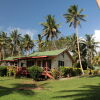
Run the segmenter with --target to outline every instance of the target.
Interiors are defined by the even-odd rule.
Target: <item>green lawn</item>
[[[76,78],[65,80],[53,80],[38,82],[32,82],[32,80],[30,79],[17,79],[5,77],[6,78],[0,77],[0,100],[100,100],[100,76],[96,76],[94,77],[90,77]],[[37,88],[35,87],[40,87],[40,91],[39,89],[28,89],[31,88]],[[25,87],[26,90],[23,90],[24,86]]]

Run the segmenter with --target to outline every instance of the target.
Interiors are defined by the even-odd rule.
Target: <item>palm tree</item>
[[[43,48],[44,41],[41,39],[44,37],[39,34],[38,35],[38,39],[37,42],[39,51],[42,51],[42,46]]]
[[[17,30],[13,30],[10,35],[10,42],[11,40],[10,47],[12,52],[12,56],[17,55],[17,54],[19,50],[18,51],[19,45],[20,43],[22,38],[20,33],[19,35]]]
[[[60,32],[58,29],[60,26],[58,23],[57,25],[54,17],[55,16],[49,15],[46,17],[46,22],[45,22],[41,24],[44,28],[43,29],[43,36],[45,36],[47,41],[50,40],[52,41],[53,39],[57,38]],[[53,43],[54,43],[54,42],[53,41]]]
[[[27,56],[29,55],[29,51],[33,49],[34,45],[33,39],[32,41],[31,38],[27,33],[25,36],[24,34],[23,41],[23,46]]]
[[[0,59],[4,59],[5,57],[5,52],[6,54],[5,50],[7,46],[8,42],[7,44],[8,36],[7,38],[7,33],[3,32],[1,32],[0,35]]]
[[[86,34],[85,37],[86,37],[85,42],[86,45],[88,50],[87,53],[88,63],[89,61],[90,65],[92,65],[93,59],[95,55],[97,52],[96,53],[96,48],[98,43],[96,42],[95,41],[93,37],[93,35],[90,35]]]
[[[82,72],[84,75],[83,67],[82,66],[80,52],[79,43],[78,30],[78,26],[79,26],[81,21],[85,21],[84,17],[87,15],[83,15],[81,14],[83,11],[83,9],[80,9],[78,12],[78,6],[76,5],[71,5],[73,6],[69,6],[71,7],[69,8],[67,13],[65,14],[64,15],[65,19],[66,17],[66,22],[69,23],[69,27],[73,26],[75,30],[77,38],[77,42],[78,52],[79,59],[81,70],[82,68]]]

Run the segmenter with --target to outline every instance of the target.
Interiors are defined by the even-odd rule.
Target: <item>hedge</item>
[[[62,76],[64,77],[77,76],[82,74],[82,72],[80,68],[68,67],[60,67],[60,71]]]
[[[2,76],[6,76],[7,74],[7,66],[0,66],[0,74],[1,78]]]

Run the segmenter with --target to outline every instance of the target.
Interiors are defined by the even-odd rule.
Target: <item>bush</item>
[[[100,70],[94,70],[94,73],[92,74],[96,75],[100,75]]]
[[[94,70],[88,69],[86,70],[84,70],[85,75],[93,75],[94,74]]]
[[[40,79],[39,78],[41,75],[43,71],[43,69],[41,67],[37,66],[31,66],[33,67],[29,67],[28,70],[30,74],[30,75],[33,79],[34,80],[36,81]]]
[[[7,66],[0,66],[0,76],[6,76],[7,74]]]
[[[60,75],[60,71],[59,73],[58,69],[52,69],[51,72],[53,76],[55,79],[59,79]]]
[[[77,75],[81,75],[82,73],[82,72],[81,68],[76,68]]]
[[[77,76],[82,74],[82,72],[80,68],[67,67],[60,67],[60,71],[62,76],[64,77]]]
[[[16,77],[16,67],[14,66],[8,66],[7,69],[7,76],[12,76]]]

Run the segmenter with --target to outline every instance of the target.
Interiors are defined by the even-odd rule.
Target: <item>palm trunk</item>
[[[21,56],[21,49],[22,48],[18,47],[18,56]]]
[[[2,54],[0,49],[0,60],[2,60]]]
[[[5,52],[3,46],[2,48],[2,57],[4,60],[5,56]]]
[[[12,48],[12,56],[14,56],[14,48]]]
[[[51,41],[52,43],[53,46],[54,44],[54,48],[57,49],[57,47],[55,41]]]
[[[29,54],[29,49],[30,48],[26,49],[26,56],[30,55]]]
[[[83,76],[84,75],[84,71],[83,70],[81,58],[80,53],[79,41],[78,32],[78,27],[75,28],[76,32],[77,41],[78,53],[79,59],[80,67],[82,71]]]
[[[92,61],[93,55],[92,57],[92,52],[91,50],[90,57],[90,62],[92,66]]]

